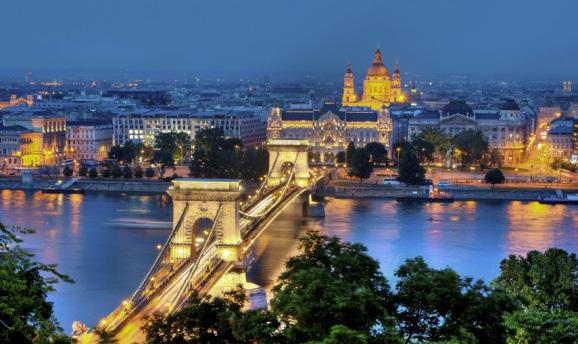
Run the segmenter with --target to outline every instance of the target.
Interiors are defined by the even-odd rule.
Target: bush
[[[152,167],[148,167],[145,171],[145,175],[147,178],[151,178],[155,177],[155,172],[153,168]]]
[[[111,170],[109,168],[105,168],[102,172],[102,177],[105,178],[110,178],[111,176]]]
[[[125,165],[123,169],[123,177],[126,179],[130,179],[134,176],[133,175],[132,171],[129,165]]]
[[[114,165],[116,166],[113,166],[111,174],[113,178],[118,178],[122,177],[123,173],[122,169],[118,165]]]
[[[78,175],[82,177],[86,177],[88,173],[88,168],[85,166],[81,166],[78,172]]]
[[[88,172],[88,176],[92,179],[96,178],[98,175],[97,169],[95,168],[91,168]]]
[[[142,167],[141,169],[140,165],[137,165],[135,169],[134,176],[135,178],[139,179],[143,178],[144,173]]]
[[[505,178],[501,170],[497,169],[493,169],[489,171],[485,174],[484,180],[485,182],[493,185],[497,184],[501,184],[505,182]]]
[[[69,166],[65,166],[65,168],[63,170],[63,175],[67,177],[68,177],[72,176],[73,172],[71,168]]]

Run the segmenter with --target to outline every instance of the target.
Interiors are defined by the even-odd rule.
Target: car
[[[431,179],[425,179],[424,181],[417,184],[417,185],[426,186],[433,185],[433,183]]]
[[[447,180],[439,180],[437,186],[440,187],[450,187],[452,184]]]
[[[402,184],[401,182],[396,179],[388,178],[384,178],[383,180],[383,184],[389,186],[398,186]]]

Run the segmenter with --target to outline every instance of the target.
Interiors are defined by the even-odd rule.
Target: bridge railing
[[[183,301],[181,296],[186,292],[187,287],[191,286],[191,280],[195,279],[206,266],[212,262],[217,255],[216,242],[216,229],[219,224],[219,220],[222,213],[222,204],[220,204],[214,219],[212,227],[203,243],[201,249],[195,259],[192,266],[186,276],[185,281],[178,291],[172,304],[179,304],[179,301]],[[202,266],[200,262],[204,262]]]
[[[175,235],[179,230],[183,224],[186,217],[187,211],[190,203],[186,203],[181,214],[177,223],[173,228],[170,233],[168,238],[163,245],[153,264],[138,287],[132,295],[129,301],[133,304],[136,303],[142,294],[153,275],[153,274],[157,272],[169,249],[172,241]]]

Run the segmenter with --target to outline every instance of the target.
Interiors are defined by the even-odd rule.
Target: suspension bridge
[[[270,140],[268,144],[269,156],[269,171],[258,190],[242,202],[241,197],[243,190],[239,180],[219,179],[176,179],[168,192],[173,200],[173,227],[154,262],[134,292],[98,324],[99,328],[113,335],[122,343],[144,342],[144,334],[141,329],[145,317],[157,312],[169,314],[182,308],[192,293],[196,292],[200,295],[217,295],[247,283],[245,273],[251,257],[252,246],[271,222],[291,204],[298,202],[307,202],[307,194],[325,174],[314,174],[309,168],[307,154],[308,140]],[[80,342],[96,342],[98,336],[86,333],[80,338]]]

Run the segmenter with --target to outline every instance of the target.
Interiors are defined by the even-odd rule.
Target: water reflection
[[[379,261],[386,277],[391,281],[395,270],[405,259],[421,255],[434,267],[450,266],[463,274],[490,281],[497,273],[500,260],[512,253],[521,254],[528,250],[557,246],[574,252],[578,252],[578,215],[576,207],[540,205],[534,202],[456,202],[452,204],[406,204],[388,200],[359,200],[333,199],[326,204],[326,217],[322,219],[305,219],[300,216],[298,207],[285,213],[267,229],[255,247],[256,260],[248,274],[248,279],[267,288],[272,286],[281,272],[288,257],[297,253],[298,238],[310,229],[366,245],[370,254]],[[24,247],[35,253],[43,263],[58,263],[60,271],[73,277],[77,283],[72,285],[62,284],[50,297],[55,303],[56,314],[67,331],[73,320],[79,319],[91,324],[112,309],[136,287],[157,254],[155,244],[166,240],[172,219],[172,204],[167,196],[142,196],[99,193],[80,195],[44,195],[39,192],[2,190],[0,194],[0,219],[4,224],[34,227],[38,232],[25,240]],[[125,226],[126,222],[137,225]]]
[[[562,205],[544,205],[537,202],[523,203],[518,201],[514,201],[509,204],[507,211],[510,228],[508,235],[508,252],[512,254],[522,254],[530,250],[543,250],[560,245],[565,236],[563,229],[567,222],[571,234],[575,234],[571,228],[575,226],[572,222],[571,218],[573,217],[566,206]]]

